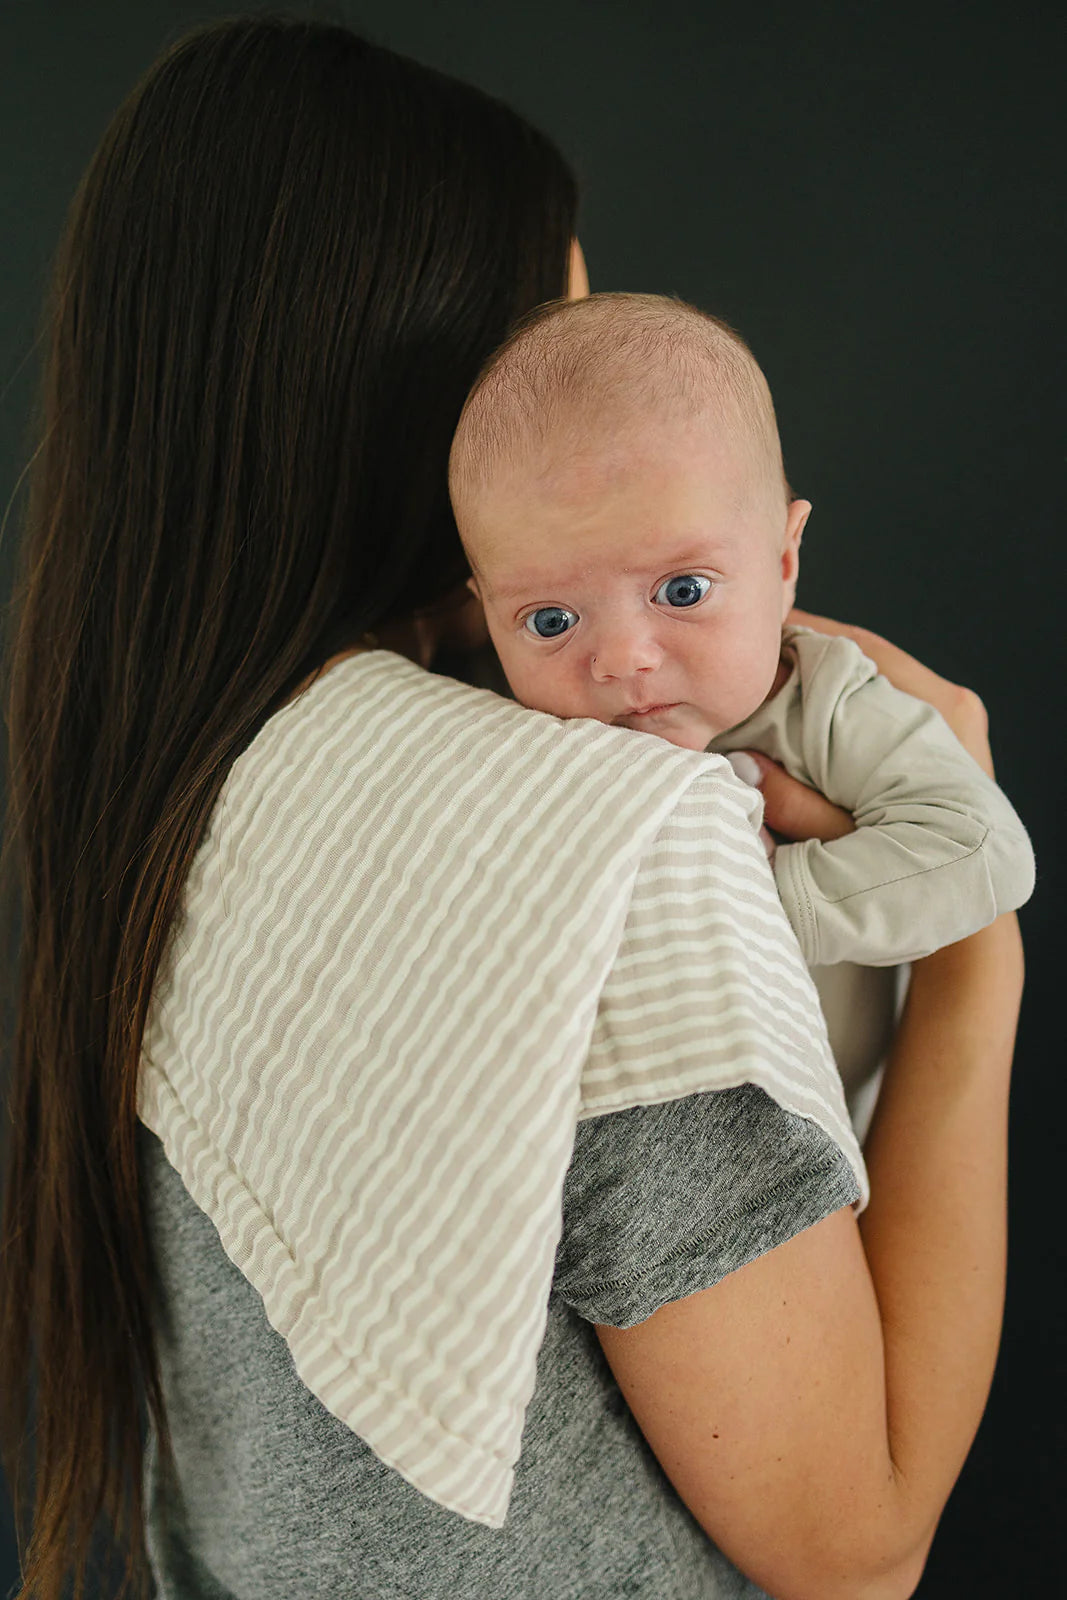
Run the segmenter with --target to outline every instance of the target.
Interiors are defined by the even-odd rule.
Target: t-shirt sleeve
[[[554,1291],[586,1320],[625,1328],[644,1320],[668,1302],[699,1291],[858,1198],[859,1188],[852,1166],[837,1144],[813,1120],[786,1110],[757,1085],[745,1085],[612,1112],[580,1122],[563,1192],[563,1228],[556,1255]]]

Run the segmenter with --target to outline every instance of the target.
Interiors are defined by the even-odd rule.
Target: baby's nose
[[[594,642],[591,663],[591,674],[597,682],[628,678],[640,673],[652,670],[662,663],[663,653],[649,630],[637,628],[626,631],[614,631],[608,636],[603,635]]]

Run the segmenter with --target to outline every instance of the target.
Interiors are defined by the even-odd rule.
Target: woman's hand
[[[850,637],[895,687],[929,703],[938,710],[971,756],[990,776],[994,775],[988,736],[988,718],[982,701],[972,690],[937,675],[911,655],[869,630],[795,609],[790,612],[787,621],[822,632]],[[765,801],[763,839],[769,855],[773,860],[774,840],[768,829],[788,840],[820,839],[827,842],[855,830],[852,815],[787,773],[782,767],[758,751],[747,751],[762,773],[758,786]]]
[[[983,702],[974,691],[941,677],[903,650],[871,631],[794,608],[787,617],[788,622],[833,635],[843,635],[853,640],[895,687],[932,705],[940,713],[968,752],[991,778],[995,776],[988,736],[988,717]]]

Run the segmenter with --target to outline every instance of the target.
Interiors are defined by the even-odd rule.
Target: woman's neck
[[[366,634],[361,641],[335,653],[297,685],[281,704],[288,705],[336,665],[354,655],[365,653],[375,649],[386,649],[407,657],[416,664],[428,668],[437,644],[436,634],[427,618],[414,617],[399,619],[380,626],[373,634]]]

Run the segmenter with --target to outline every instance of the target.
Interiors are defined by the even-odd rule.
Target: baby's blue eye
[[[524,624],[527,630],[541,638],[556,638],[562,635],[576,624],[579,619],[576,613],[565,608],[557,606],[550,606],[537,609],[526,618]]]
[[[674,577],[665,581],[657,590],[654,598],[658,602],[664,602],[674,607],[690,607],[695,605],[706,596],[711,586],[711,580],[706,577],[692,574],[687,574]]]

